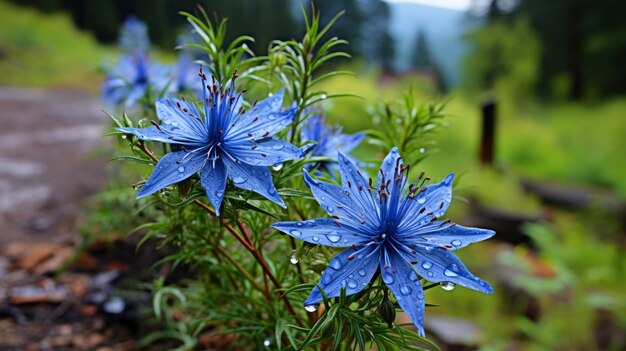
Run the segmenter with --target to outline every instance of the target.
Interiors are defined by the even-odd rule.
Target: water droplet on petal
[[[457,247],[460,246],[461,246],[462,242],[459,240],[452,240],[451,243],[452,245]]]
[[[273,167],[272,167],[274,171],[280,171],[282,169],[283,165],[282,163],[278,163],[278,164],[273,165]]]
[[[430,277],[434,277],[434,273],[433,272],[429,272],[426,274]]]
[[[247,178],[240,176],[236,176],[232,178],[232,181],[236,184],[241,184],[247,181]]]
[[[410,294],[411,292],[411,288],[407,286],[403,286],[400,288],[400,292],[404,295],[405,295],[405,296]]]
[[[361,269],[357,272],[361,277],[365,277],[366,273],[367,272],[363,269]]]
[[[350,289],[356,289],[358,285],[356,281],[352,280],[349,280],[347,284]]]
[[[319,242],[319,237],[315,236],[312,237],[313,241],[318,242]]]
[[[296,255],[294,254],[293,253],[290,259],[291,264],[295,264],[294,265],[298,263],[298,259]]]
[[[317,305],[307,305],[306,307],[305,305],[305,310],[308,312],[315,312],[317,309]]]
[[[444,275],[448,277],[457,277],[458,275],[457,273],[451,270],[446,268],[444,272]]]
[[[423,263],[421,264],[422,268],[426,269],[430,269],[432,267],[432,263],[427,261],[423,261],[425,262],[421,262]]]
[[[296,226],[301,227],[303,226],[303,223],[302,222],[298,222],[297,221]]]
[[[333,261],[332,259],[329,266],[335,270],[337,270],[341,269],[342,265],[340,261],[338,259],[334,259]]]
[[[335,231],[334,231],[327,234],[326,235],[326,236],[330,242],[335,243],[339,242],[342,236]]]
[[[179,173],[183,173],[185,170],[186,169],[182,166],[179,166],[177,169],[177,170]]]
[[[454,289],[455,285],[454,283],[447,281],[443,281],[445,282],[441,282],[440,285],[442,288],[443,289],[447,291],[450,291]]]
[[[414,282],[418,280],[418,279],[417,275],[415,271],[411,270],[409,273],[408,278],[410,281]]]
[[[425,197],[421,197],[417,199],[417,202],[420,204],[424,204],[426,200]]]
[[[291,234],[299,238],[300,236],[301,238],[302,233],[301,231],[295,230],[291,230],[290,233]]]
[[[218,191],[215,192],[216,197],[220,198],[223,197],[224,194],[222,193],[224,192]]]
[[[382,276],[383,281],[387,284],[393,284],[394,280],[393,276],[392,275],[388,273],[384,273]]]
[[[282,143],[278,143],[272,146],[273,151],[274,150],[280,150],[284,148],[286,146]]]
[[[335,209],[331,206],[327,206],[326,209],[328,213],[332,213],[334,210]]]

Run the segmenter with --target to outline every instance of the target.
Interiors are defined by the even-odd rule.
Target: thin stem
[[[256,281],[237,261],[224,250],[221,247],[217,247],[216,250],[218,252],[234,265],[234,267],[240,272],[259,290],[264,293],[269,303],[270,299],[269,296],[269,292],[261,287]]]

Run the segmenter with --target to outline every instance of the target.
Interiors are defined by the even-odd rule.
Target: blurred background
[[[380,98],[395,99],[410,89],[420,102],[445,102],[446,127],[437,131],[420,151],[426,157],[420,165],[434,180],[454,171],[460,178],[450,216],[462,224],[496,229],[497,235],[491,240],[464,249],[459,255],[474,272],[495,285],[496,293],[489,297],[464,289],[431,295],[429,303],[440,305],[426,311],[427,334],[437,339],[443,349],[522,350],[626,350],[626,161],[626,19],[626,2],[599,0],[314,0],[326,22],[342,9],[346,11],[329,34],[347,39],[353,59],[335,62],[333,68],[355,71],[359,78],[339,76],[323,83],[327,91],[356,93],[366,99],[334,99],[325,106],[330,119],[343,125],[348,133],[376,127],[375,113]],[[3,255],[0,259],[0,348],[15,349],[15,345],[41,347],[40,330],[70,338],[66,347],[120,345],[131,335],[87,325],[87,336],[78,341],[79,327],[67,323],[59,326],[68,288],[40,277],[49,277],[61,266],[49,263],[65,248],[67,257],[78,257],[82,268],[96,275],[101,257],[73,252],[89,197],[107,186],[107,164],[113,152],[101,138],[108,126],[98,94],[104,75],[103,66],[121,56],[117,41],[123,21],[132,14],[148,24],[152,55],[165,63],[175,61],[176,38],[187,28],[179,11],[195,12],[196,3],[228,20],[230,38],[247,33],[257,39],[250,48],[258,55],[265,55],[270,40],[298,38],[304,33],[298,0],[173,1],[169,0],[0,0],[0,243]],[[43,313],[15,289],[16,285],[44,296],[39,302],[52,305]],[[365,157],[374,149],[365,142],[354,154]],[[125,320],[105,308],[104,322]],[[83,310],[93,323],[100,312]],[[120,258],[109,261],[129,265]]]

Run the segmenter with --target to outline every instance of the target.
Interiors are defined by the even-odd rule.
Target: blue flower
[[[342,134],[342,128],[325,125],[324,118],[318,115],[314,115],[308,118],[301,133],[301,137],[303,141],[312,141],[318,143],[312,150],[310,155],[334,159],[337,155],[337,151],[340,150],[346,154],[352,151],[365,138],[365,134],[361,133],[350,134]],[[320,171],[324,171],[334,177],[333,169],[337,169],[337,162],[328,161],[326,162],[319,162],[315,164],[310,164],[309,169],[314,167]]]
[[[448,175],[442,182],[424,186],[423,172],[414,184],[409,183],[407,177],[410,166],[403,164],[397,148],[393,148],[382,163],[375,189],[370,178],[367,182],[364,173],[340,151],[338,160],[343,186],[317,181],[305,171],[304,179],[318,202],[332,218],[321,218],[299,222],[287,222],[275,223],[273,227],[291,236],[310,243],[336,247],[349,247],[332,258],[319,283],[328,297],[336,297],[344,287],[348,295],[358,293],[371,281],[375,273],[379,270],[383,281],[392,292],[398,303],[423,335],[424,294],[419,278],[435,282],[444,282],[449,286],[453,283],[486,293],[493,291],[489,284],[472,275],[463,264],[451,251],[488,238],[495,234],[490,230],[463,227],[446,220],[439,220],[450,205],[453,174]],[[322,294],[316,286],[305,302],[305,306],[312,306],[322,301]]]
[[[121,105],[125,107],[130,107],[151,91],[157,94],[161,93],[167,86],[171,79],[166,68],[148,60],[147,56],[140,51],[133,55],[126,55],[122,57],[116,66],[108,70],[106,79],[102,87],[102,99],[108,104],[112,106]]]
[[[147,52],[149,48],[150,44],[147,27],[145,23],[133,16],[129,16],[125,21],[121,30],[119,41],[121,47],[128,53],[135,53],[138,51]]]
[[[248,112],[242,108],[243,94],[234,92],[234,77],[229,89],[223,90],[219,83],[206,84],[204,95],[202,113],[191,102],[176,99],[156,100],[156,111],[161,123],[143,129],[131,128],[117,128],[117,130],[134,135],[140,139],[172,144],[172,152],[162,157],[138,194],[137,199],[149,195],[165,187],[190,177],[199,171],[201,185],[205,188],[207,197],[213,205],[217,214],[223,199],[228,177],[236,187],[255,192],[284,207],[285,206],[273,184],[268,166],[280,164],[285,161],[301,158],[305,152],[288,142],[272,137],[292,122],[295,116],[296,108],[281,111],[284,93],[282,91],[256,104]],[[200,75],[205,84],[207,79],[201,69]]]

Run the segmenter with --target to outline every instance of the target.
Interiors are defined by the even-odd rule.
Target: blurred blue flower
[[[173,81],[168,92],[169,95],[180,94],[180,93],[191,92],[195,95],[198,96],[202,95],[203,87],[202,81],[198,80],[198,69],[199,65],[194,63],[193,57],[189,54],[185,52],[181,52],[178,57],[178,59],[173,68],[172,75],[173,73]]]
[[[160,94],[170,83],[171,79],[169,71],[166,67],[150,61],[143,52],[138,52],[134,55],[126,55],[121,58],[117,65],[107,70],[107,76],[102,87],[102,99],[109,105],[113,106],[122,105],[125,107],[129,107],[151,92],[154,94]]]
[[[301,134],[302,141],[310,141],[318,143],[312,150],[310,155],[335,159],[338,150],[340,150],[345,154],[347,154],[360,144],[365,137],[364,133],[346,134],[342,134],[342,128],[326,125],[323,117],[318,115],[313,115],[307,119]],[[337,162],[331,161],[324,161],[313,164],[308,164],[308,169],[314,168],[319,171],[324,171],[334,178],[333,170],[337,168]]]
[[[206,190],[206,194],[218,214],[224,195],[228,177],[236,187],[255,192],[284,207],[285,206],[273,184],[271,173],[267,167],[300,158],[306,152],[288,142],[272,137],[294,120],[296,108],[281,111],[284,95],[282,91],[256,104],[248,112],[242,108],[243,94],[234,92],[234,78],[229,88],[223,89],[217,81],[207,84],[205,74],[200,71],[203,83],[206,88],[200,103],[204,102],[202,114],[191,102],[176,99],[156,100],[156,111],[161,123],[143,129],[133,128],[117,128],[117,130],[134,135],[140,139],[172,144],[173,151],[162,157],[138,194],[137,199],[149,195],[165,187],[190,177],[199,171],[201,184]]]
[[[125,21],[122,27],[119,42],[120,45],[126,53],[130,53],[134,54],[140,51],[146,53],[148,51],[150,44],[147,27],[145,23],[133,16],[129,16]]]
[[[372,180],[367,181],[364,173],[340,151],[338,159],[343,186],[318,181],[305,172],[303,177],[318,202],[332,218],[321,218],[299,222],[287,222],[275,223],[273,227],[291,236],[310,243],[336,247],[349,247],[332,258],[327,269],[323,272],[319,285],[329,298],[339,296],[341,289],[345,288],[348,295],[357,293],[367,286],[379,268],[383,281],[392,292],[398,303],[423,335],[424,294],[419,278],[435,282],[442,282],[442,286],[449,287],[456,284],[487,293],[494,291],[489,284],[472,275],[458,258],[451,251],[488,238],[495,234],[491,230],[468,228],[453,224],[449,220],[439,221],[451,203],[453,174],[448,175],[442,182],[424,186],[423,172],[412,185],[407,179],[410,166],[403,164],[397,148],[393,148],[386,157],[379,171],[376,187],[372,187]],[[314,306],[323,300],[322,294],[316,286],[305,302],[305,306]]]

